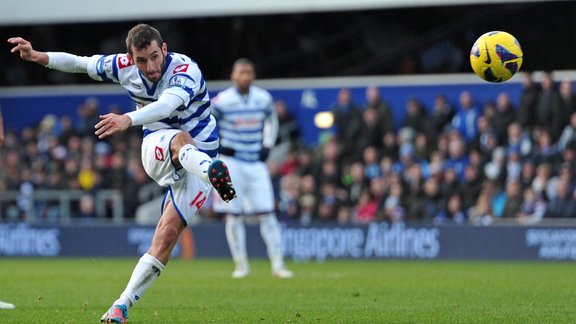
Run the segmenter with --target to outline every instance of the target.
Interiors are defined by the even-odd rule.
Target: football
[[[523,61],[523,53],[520,44],[514,36],[506,32],[500,31],[491,31],[480,36],[473,45],[470,54],[470,60],[471,66],[476,75],[487,81],[497,83],[506,81],[513,77],[520,69]]]

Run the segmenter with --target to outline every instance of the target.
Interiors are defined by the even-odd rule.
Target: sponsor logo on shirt
[[[117,59],[117,62],[119,69],[122,69],[133,65],[134,64],[128,55],[119,55]]]
[[[164,161],[165,159],[164,152],[163,154],[163,149],[160,147],[156,146],[155,149],[155,156],[156,160],[160,161]]]
[[[183,64],[176,66],[173,71],[173,74],[182,73],[186,72],[189,66],[189,64]]]

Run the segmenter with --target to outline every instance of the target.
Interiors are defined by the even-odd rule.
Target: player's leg
[[[180,132],[175,135],[171,142],[170,147],[173,163],[177,166],[182,166],[187,171],[193,174],[208,183],[208,170],[209,166],[212,162],[212,158],[205,153],[200,151],[195,147],[194,142],[190,134],[186,132]]]
[[[246,246],[246,236],[243,215],[243,189],[246,183],[243,178],[242,163],[236,159],[225,156],[220,157],[230,168],[231,177],[235,179],[237,193],[238,197],[227,203],[221,199],[215,198],[213,207],[215,212],[225,215],[225,229],[226,237],[229,248],[235,267],[232,277],[237,278],[241,278],[245,277],[249,274],[250,270]]]
[[[125,289],[114,303],[112,307],[101,318],[101,322],[117,322],[124,323],[128,315],[128,309],[133,306],[160,275],[168,262],[172,251],[178,240],[179,235],[185,229],[186,224],[181,218],[174,207],[171,201],[166,207],[156,228],[151,247],[139,260],[135,267],[128,283]]]
[[[249,275],[250,271],[246,245],[246,236],[243,215],[237,215],[227,214],[225,221],[225,232],[231,255],[234,262],[235,268],[232,274],[232,278],[243,278]]]
[[[263,163],[254,163],[249,166],[250,169],[248,173],[251,178],[247,183],[246,198],[249,202],[252,211],[258,216],[260,228],[260,232],[267,249],[267,251],[271,264],[273,276],[284,278],[291,278],[294,274],[285,267],[282,243],[282,233],[281,228],[274,211],[274,200],[272,184],[267,166]]]
[[[178,166],[182,166],[187,171],[207,182],[211,183],[223,200],[229,201],[237,196],[229,174],[228,167],[221,161],[217,159],[212,160],[206,153],[200,151],[194,146],[194,142],[190,134],[186,132],[180,132],[172,139],[170,147],[173,163]]]

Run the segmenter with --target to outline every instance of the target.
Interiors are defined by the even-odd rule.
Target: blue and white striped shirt
[[[213,100],[213,113],[217,120],[220,134],[220,143],[223,153],[228,149],[233,150],[235,158],[245,161],[259,161],[262,148],[272,148],[276,140],[278,129],[278,122],[273,100],[269,92],[262,88],[255,86],[250,86],[249,91],[246,95],[241,94],[235,87],[231,87],[219,93]]]
[[[173,112],[170,116],[159,121],[147,124],[143,126],[145,134],[161,129],[178,129],[190,133],[198,149],[213,157],[217,156],[218,148],[218,133],[215,119],[211,114],[211,103],[205,81],[197,64],[187,56],[181,54],[169,52],[167,55],[162,78],[153,84],[142,75],[127,54],[99,55],[92,56],[88,64],[88,73],[91,78],[100,81],[107,81],[118,83],[124,87],[139,109],[157,100],[164,91],[183,98],[184,104]]]

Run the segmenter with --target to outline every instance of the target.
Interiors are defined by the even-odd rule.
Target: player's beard
[[[160,80],[162,76],[162,72],[164,69],[166,62],[166,57],[164,57],[161,65],[159,70],[156,70],[151,73],[149,71],[147,74],[148,80],[149,80],[154,83],[159,81]]]

